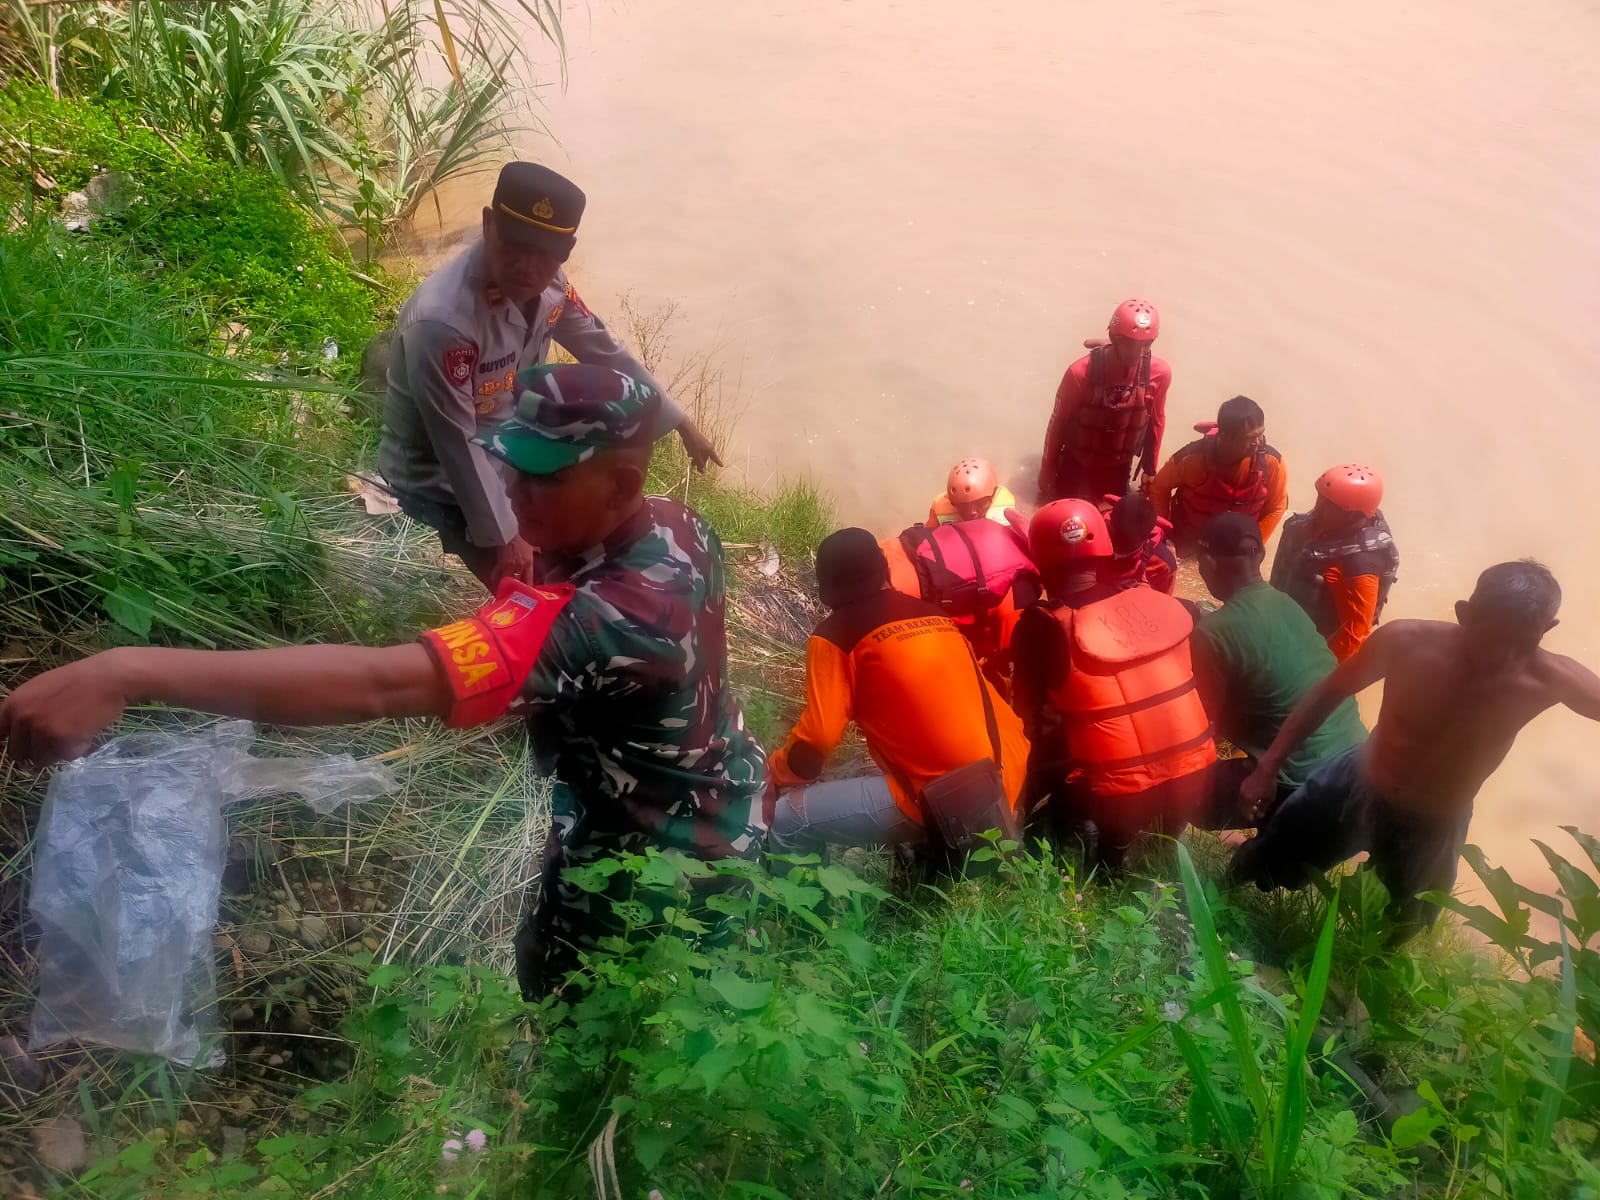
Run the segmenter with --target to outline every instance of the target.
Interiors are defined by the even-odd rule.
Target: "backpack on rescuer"
[[[1142,450],[1151,419],[1150,390],[1151,355],[1145,352],[1133,382],[1112,385],[1105,382],[1114,352],[1110,345],[1101,345],[1090,350],[1088,371],[1089,399],[1073,408],[1066,436],[1067,453],[1076,461],[1085,466],[1097,466],[1109,461],[1133,460]]]
[[[1270,584],[1289,595],[1306,611],[1323,637],[1329,636],[1339,628],[1332,596],[1323,574],[1331,567],[1339,564],[1347,577],[1371,574],[1378,576],[1379,586],[1374,625],[1381,616],[1390,591],[1398,577],[1399,555],[1389,527],[1380,509],[1356,531],[1319,539],[1313,537],[1313,514],[1299,513],[1285,522],[1271,574]]]
[[[1021,572],[1037,575],[1033,564],[1009,525],[1003,526],[987,518],[943,524],[934,529],[915,525],[900,534],[900,541],[917,574],[921,596],[960,623],[968,624],[998,607]]]

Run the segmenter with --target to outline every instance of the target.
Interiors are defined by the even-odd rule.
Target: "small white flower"
[[[1084,899],[1082,891],[1075,893],[1074,897],[1075,903],[1082,904]]]
[[[865,1041],[861,1041],[857,1044],[864,1055],[869,1053],[869,1046]]]
[[[1175,1024],[1181,1022],[1184,1016],[1184,1009],[1178,1002],[1169,1000],[1163,1004],[1163,1015],[1165,1020]]]
[[[658,1189],[651,1189],[648,1194],[647,1200],[664,1200],[662,1192]]]
[[[297,273],[303,273],[304,269],[303,265],[297,265],[295,269]]]

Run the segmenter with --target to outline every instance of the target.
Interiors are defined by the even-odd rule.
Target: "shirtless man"
[[[1456,603],[1457,623],[1409,620],[1384,625],[1352,656],[1305,695],[1240,789],[1241,800],[1262,823],[1258,834],[1238,849],[1229,874],[1238,882],[1254,882],[1262,889],[1303,886],[1310,876],[1365,850],[1390,894],[1395,941],[1402,941],[1433,921],[1439,908],[1418,898],[1419,892],[1451,890],[1476,793],[1505,757],[1522,728],[1546,709],[1561,704],[1592,720],[1600,720],[1600,677],[1573,660],[1539,648],[1540,639],[1556,624],[1561,588],[1546,567],[1526,560],[1498,564],[1481,573],[1471,600]],[[1386,681],[1379,721],[1367,741],[1326,762],[1272,812],[1278,771],[1299,745],[1343,702],[1380,680]]]

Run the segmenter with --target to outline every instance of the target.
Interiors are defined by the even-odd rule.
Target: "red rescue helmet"
[[[1360,512],[1369,518],[1376,514],[1382,502],[1384,486],[1380,474],[1368,467],[1351,463],[1329,468],[1316,480],[1316,492],[1339,509],[1350,512]]]
[[[1027,528],[1030,555],[1041,570],[1049,570],[1076,559],[1111,558],[1114,550],[1104,517],[1093,503],[1076,499],[1063,499],[1047,504],[1034,513]]]
[[[1158,336],[1160,323],[1159,314],[1154,305],[1145,300],[1135,298],[1127,300],[1120,304],[1113,313],[1108,326],[1109,335],[1139,341],[1154,341]]]
[[[991,463],[981,458],[966,458],[957,463],[951,470],[947,479],[946,495],[952,503],[967,503],[992,497],[998,489],[999,483],[997,474]]]

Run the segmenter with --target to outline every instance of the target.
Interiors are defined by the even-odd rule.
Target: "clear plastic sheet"
[[[39,993],[32,1020],[30,1048],[39,1049],[68,1039],[160,1055],[186,1066],[217,1067],[224,1061],[216,1035],[216,958],[212,943],[228,842],[224,806],[232,801],[280,793],[297,793],[319,814],[374,798],[396,787],[389,769],[344,755],[253,759],[251,723],[229,720],[188,735],[148,732],[122,736],[59,769],[49,785],[42,813],[30,908],[41,929]]]

